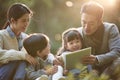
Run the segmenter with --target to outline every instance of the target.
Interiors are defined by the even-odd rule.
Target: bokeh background
[[[0,0],[0,28],[1,30],[3,26],[6,21],[6,13],[9,6],[14,3],[23,3],[30,7],[32,10],[34,14],[32,18],[31,22],[26,32],[29,34],[34,33],[42,33],[47,34],[51,41],[51,52],[54,54],[56,54],[57,51],[61,45],[61,35],[63,31],[71,27],[79,27],[81,26],[80,19],[80,10],[81,6],[84,2],[91,1],[89,0]],[[105,9],[104,17],[103,21],[111,22],[116,24],[120,31],[120,0],[90,0],[92,1],[96,1],[100,3]]]

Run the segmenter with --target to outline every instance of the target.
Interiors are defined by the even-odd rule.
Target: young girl
[[[63,55],[65,53],[66,55],[66,52],[71,52],[82,49],[82,44],[83,46],[82,42],[82,38],[80,34],[77,30],[78,29],[72,28],[71,28],[67,30],[62,33],[62,46],[59,50],[57,54],[57,56]]]
[[[83,42],[82,38],[80,34],[77,30],[78,29],[72,28],[69,29],[63,32],[62,37],[62,46],[59,50],[57,54],[58,60],[61,60],[59,61],[63,63],[61,64],[64,64],[63,59],[64,59],[66,54],[70,54],[68,53],[71,52],[79,50],[83,48],[83,46],[82,42]],[[69,71],[73,71],[71,72],[75,75],[80,73],[81,72],[77,69],[73,69]],[[88,72],[91,68],[91,66],[88,66]],[[59,57],[60,56],[62,57]]]
[[[28,53],[29,54],[35,58],[39,63],[40,64],[35,65],[31,65],[29,64],[28,68],[27,66],[27,75],[28,79],[33,80],[49,80],[47,79],[52,80],[50,79],[54,80],[57,80],[62,77],[63,69],[61,66],[53,65],[53,63],[55,59],[54,55],[50,53],[50,48],[49,39],[46,35],[39,33],[34,34],[36,33],[32,34],[28,37],[25,39],[23,43],[24,47]]]
[[[28,35],[24,33],[29,24],[32,14],[32,11],[24,4],[20,3],[16,3],[12,5],[11,5],[7,12],[7,20],[3,30],[0,30],[0,80],[25,80],[25,72],[26,74],[25,70],[26,64],[24,60],[27,60],[29,62],[34,62],[34,58],[33,58],[30,56],[24,53],[26,52],[22,51],[21,51],[23,46],[22,43],[23,43],[23,39]]]

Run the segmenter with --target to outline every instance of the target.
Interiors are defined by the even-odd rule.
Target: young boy
[[[51,79],[53,80],[58,80],[61,76],[62,78],[62,72],[63,70],[61,66],[53,65],[54,59],[55,61],[54,55],[50,53],[50,48],[49,39],[45,34],[39,33],[36,33],[32,34],[24,40],[23,45],[26,50],[28,53],[29,54],[35,58],[39,63],[40,64],[35,65],[31,65],[29,64],[28,68],[27,66],[27,75],[28,79],[33,80],[49,80],[47,79],[51,80]],[[59,78],[57,79],[56,79],[56,75]]]

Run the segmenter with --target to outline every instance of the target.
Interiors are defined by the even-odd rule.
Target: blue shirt
[[[23,40],[21,33],[17,38],[15,34],[10,27],[9,25],[7,28],[6,28],[11,38],[15,38],[15,36],[18,42],[19,47],[18,45],[19,49],[20,51],[23,46],[22,40]]]

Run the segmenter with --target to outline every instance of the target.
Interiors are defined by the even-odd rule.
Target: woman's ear
[[[12,23],[16,22],[15,21],[14,18],[11,18],[10,21]]]

